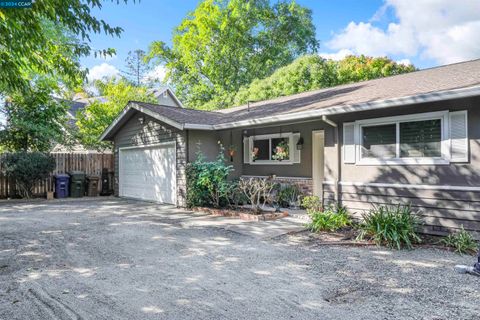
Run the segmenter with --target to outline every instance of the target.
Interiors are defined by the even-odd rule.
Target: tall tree
[[[337,85],[373,79],[414,71],[417,69],[412,65],[407,65],[399,64],[385,57],[349,56],[340,61],[326,60],[317,55],[308,55],[299,58],[287,66],[280,68],[267,78],[255,80],[250,84],[241,88],[236,95],[232,105],[238,105],[246,103],[248,101],[256,101],[269,99]]]
[[[38,0],[33,2],[33,7],[24,9],[0,8],[0,92],[7,95],[14,91],[24,91],[29,89],[33,86],[32,79],[35,75],[59,76],[68,82],[77,82],[84,77],[85,73],[75,57],[90,55],[93,51],[90,45],[90,33],[102,33],[119,36],[122,30],[118,27],[113,27],[104,21],[91,15],[91,8],[101,8],[103,0]],[[49,25],[60,26],[77,37],[79,41],[73,41],[69,43],[58,43],[58,37],[51,37],[51,33],[46,31]],[[112,49],[106,49],[96,53],[107,54],[112,53]],[[120,0],[110,0],[118,3]]]
[[[41,79],[36,81],[35,87],[29,90],[29,94],[19,93],[13,95],[6,99],[4,106],[0,108],[6,120],[6,124],[4,128],[0,133],[0,144],[4,150],[13,151],[36,151],[49,152],[55,143],[60,143],[67,145],[71,142],[72,134],[69,133],[69,128],[66,124],[68,119],[66,111],[68,107],[62,102],[51,97],[51,89],[53,85],[49,83],[51,80]]]
[[[79,139],[84,146],[91,148],[101,149],[110,147],[110,143],[100,142],[99,138],[104,131],[113,121],[122,109],[126,106],[129,101],[139,101],[156,103],[155,97],[147,93],[147,88],[143,87],[138,87],[133,85],[125,79],[117,80],[113,79],[105,82],[99,80],[95,82],[95,86],[101,97],[102,95],[102,100],[95,101],[77,114],[77,123],[79,134]]]
[[[147,74],[150,70],[150,66],[149,62],[145,60],[146,55],[145,51],[139,49],[129,52],[125,62],[126,62],[126,70],[122,72],[129,81],[139,87],[143,81],[144,82],[145,78]]]
[[[310,10],[299,5],[294,1],[281,0],[272,5],[269,0],[246,1],[242,0],[205,0],[200,3],[194,12],[190,13],[174,31],[172,48],[168,47],[165,43],[158,41],[151,44],[147,58],[166,65],[167,71],[167,80],[175,88],[178,95],[189,107],[210,109],[215,108],[223,108],[230,105],[237,90],[257,78],[263,78],[270,75],[274,70],[291,62],[299,55],[316,52],[318,45]]]

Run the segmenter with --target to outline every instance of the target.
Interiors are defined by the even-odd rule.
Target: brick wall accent
[[[313,193],[313,182],[312,178],[306,177],[287,177],[273,176],[273,181],[277,182],[278,183],[294,184],[298,186],[301,192],[306,195],[312,195]],[[269,178],[266,176],[258,176],[242,175],[242,178]]]

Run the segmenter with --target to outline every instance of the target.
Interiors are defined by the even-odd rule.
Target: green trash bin
[[[68,173],[70,176],[70,197],[79,198],[84,196],[85,192],[85,180],[86,176],[84,172],[80,171],[73,171]]]

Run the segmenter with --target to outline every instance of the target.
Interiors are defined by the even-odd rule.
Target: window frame
[[[357,165],[392,165],[427,164],[437,165],[450,163],[449,119],[449,111],[440,111],[438,112],[433,112],[417,114],[412,114],[399,116],[378,118],[355,121],[355,142]],[[441,157],[400,157],[400,123],[422,121],[428,120],[441,120]],[[363,127],[368,127],[380,125],[388,125],[395,124],[396,128],[396,141],[395,148],[396,154],[394,158],[374,158],[362,157],[362,148],[363,138],[362,131]]]
[[[249,155],[249,164],[252,165],[290,165],[294,164],[294,154],[292,153],[293,149],[293,138],[294,132],[287,132],[285,133],[269,134],[257,135],[249,137],[249,146],[251,146],[249,149],[250,154]],[[269,152],[270,158],[272,153],[272,140],[278,138],[289,138],[288,144],[289,148],[289,159],[280,161],[281,160],[257,160],[253,161],[253,157],[251,148],[253,148],[253,144],[255,140],[269,140]]]

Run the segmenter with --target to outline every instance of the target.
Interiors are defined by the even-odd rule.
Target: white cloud
[[[319,54],[322,58],[327,59],[335,60],[336,61],[344,59],[346,56],[355,54],[354,53],[354,52],[348,49],[342,49],[337,52],[333,53],[321,53]]]
[[[114,66],[107,63],[102,63],[102,64],[94,66],[94,67],[90,69],[87,77],[89,81],[97,80],[107,78],[111,78],[119,75],[120,71]]]
[[[439,63],[444,64],[473,59],[480,57],[480,41],[477,40],[480,33],[480,4],[478,0],[459,0],[455,1],[447,0],[418,0],[414,1],[396,0],[386,0],[385,4],[377,12],[369,22],[351,22],[327,43],[327,47],[332,50],[349,50],[357,54],[364,54],[378,56],[393,55],[405,57],[412,57],[419,56],[425,59],[432,59]],[[397,20],[382,28],[374,24],[388,13],[388,9],[394,12]]]
[[[411,59],[399,59],[401,60],[397,60],[396,63],[405,65],[409,65],[413,63],[409,60]]]
[[[144,82],[159,82],[163,83],[166,75],[166,70],[165,66],[161,65],[158,65],[146,74],[142,80]]]

